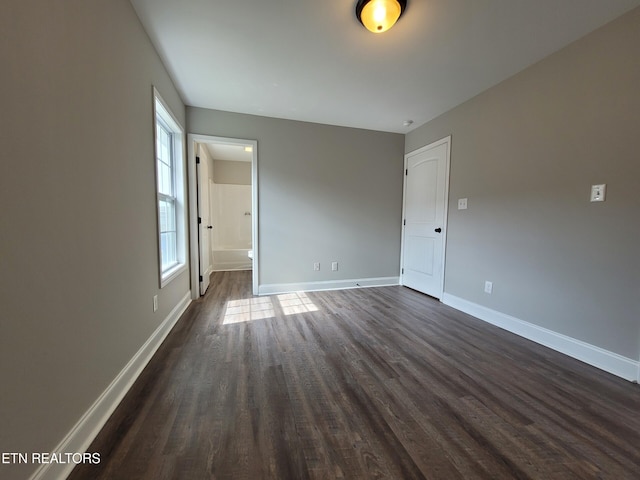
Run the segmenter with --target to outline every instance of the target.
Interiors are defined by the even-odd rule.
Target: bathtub
[[[213,257],[213,270],[216,271],[243,270],[252,270],[252,257],[253,251],[248,249],[240,249],[226,248],[224,249],[217,249],[212,251]]]

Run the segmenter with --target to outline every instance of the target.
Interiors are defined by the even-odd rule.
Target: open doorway
[[[192,295],[194,299],[204,294],[208,287],[210,274],[214,271],[235,270],[252,270],[252,288],[255,295],[258,290],[258,246],[257,141],[190,134],[188,138],[189,155],[190,217],[191,275]]]

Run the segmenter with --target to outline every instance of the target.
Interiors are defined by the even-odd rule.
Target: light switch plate
[[[459,210],[463,210],[467,209],[467,198],[460,198],[462,199],[458,199],[458,208]]]
[[[606,191],[606,184],[600,184],[596,185],[591,185],[591,193],[590,202],[601,202],[605,201]]]

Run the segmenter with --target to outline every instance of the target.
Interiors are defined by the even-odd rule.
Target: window
[[[155,89],[154,90],[155,127],[155,150],[159,253],[160,286],[162,287],[186,269],[186,252],[185,229],[186,208],[184,190],[184,168],[183,129],[175,119]]]

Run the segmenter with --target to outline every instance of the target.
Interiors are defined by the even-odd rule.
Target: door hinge
[[[202,282],[203,281],[203,277],[201,274],[199,277],[199,282]]]
[[[401,274],[404,274],[404,268],[401,269]]]
[[[406,226],[406,219],[403,220],[403,225]]]
[[[196,164],[200,164],[200,157],[198,156],[196,156]]]
[[[408,176],[408,169],[405,170],[405,175]]]
[[[201,224],[202,222],[202,218],[200,217],[198,217],[198,224]]]

